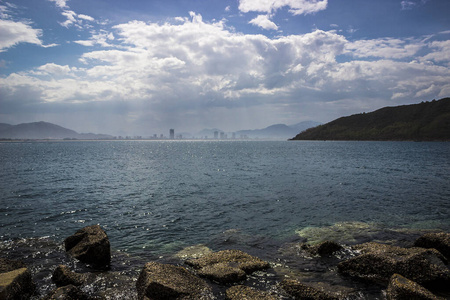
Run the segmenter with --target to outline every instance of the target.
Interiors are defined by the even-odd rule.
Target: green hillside
[[[340,118],[326,124],[311,128],[298,134],[291,140],[411,140],[430,141],[441,140],[450,141],[450,98],[445,98],[438,101],[424,102],[417,104],[392,107],[387,107],[368,113],[364,113]]]

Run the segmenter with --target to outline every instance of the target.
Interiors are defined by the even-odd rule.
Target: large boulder
[[[205,281],[197,277],[182,267],[168,264],[163,264],[155,262],[151,262],[146,264],[141,272],[136,284],[139,299],[150,299],[154,300],[165,299],[212,299],[212,293],[210,288]]]
[[[429,248],[433,248],[438,250],[440,252],[446,257],[447,261],[450,260],[450,233],[428,233],[423,235],[416,240],[414,244],[415,247]]]
[[[436,249],[412,248],[403,248],[371,242],[355,246],[355,249],[360,250],[362,254],[342,262],[338,264],[338,269],[341,274],[347,275],[368,281],[383,284],[387,284],[392,276],[397,273],[418,283],[427,286],[440,287],[450,285],[450,272],[448,268],[444,263],[445,259]]]
[[[34,293],[35,289],[35,285],[32,279],[31,273],[29,269],[21,262],[4,259],[0,259],[0,299],[27,299],[31,297]]]
[[[287,294],[294,297],[295,299],[318,300],[338,300],[338,297],[318,288],[305,284],[297,280],[289,279],[284,279],[280,284]]]
[[[239,250],[224,250],[222,251],[216,252],[209,254],[197,259],[191,259],[186,261],[187,264],[198,270],[198,275],[223,283],[239,282],[245,279],[247,274],[249,274],[255,271],[266,269],[270,267],[269,263]]]
[[[246,286],[241,285],[237,285],[237,286],[230,287],[230,288],[226,290],[226,299],[229,300],[244,300],[242,299],[249,300],[276,300],[277,298],[269,294],[268,292],[257,290],[253,288]]]
[[[429,291],[420,285],[415,282],[408,279],[398,274],[395,274],[391,277],[388,288],[386,292],[386,296],[388,300],[408,300],[412,299],[421,300],[439,300],[444,298],[437,297]]]
[[[110,243],[107,235],[103,229],[98,225],[93,225],[80,229],[73,235],[66,238],[64,242],[66,251],[71,255],[81,261],[92,265],[96,267],[105,267],[109,266],[111,260]]]
[[[64,265],[59,265],[55,270],[53,273],[52,277],[52,281],[58,286],[62,286],[69,285],[79,286],[85,283],[87,279],[88,275],[86,274],[81,274],[71,271],[69,267]]]

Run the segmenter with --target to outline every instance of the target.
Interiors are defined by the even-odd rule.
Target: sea
[[[63,247],[63,240],[85,226],[99,224],[107,233],[114,254],[110,272],[101,272],[105,279],[96,281],[89,287],[92,294],[101,292],[111,299],[135,299],[135,281],[145,261],[155,261],[182,264],[181,255],[196,255],[195,252],[239,249],[272,262],[273,270],[250,277],[251,285],[274,290],[272,283],[284,276],[305,275],[311,281],[330,281],[332,285],[338,284],[346,285],[345,280],[328,274],[334,269],[314,259],[300,259],[293,245],[304,242],[314,244],[328,239],[347,245],[370,241],[379,241],[408,246],[424,232],[437,231],[450,232],[450,142],[278,141],[205,140],[173,140],[157,141],[137,140],[133,141],[29,141],[0,143],[0,249],[3,257],[23,260],[30,265],[41,295],[48,293],[54,286],[51,281],[51,270],[63,262],[79,272],[88,267],[66,256]],[[377,299],[383,296],[379,290],[359,287],[361,299]],[[217,286],[219,300],[224,290]]]

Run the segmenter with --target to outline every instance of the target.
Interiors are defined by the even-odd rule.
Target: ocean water
[[[450,231],[450,143],[401,142],[255,141],[52,141],[46,142],[13,142],[0,143],[0,238],[2,249],[14,257],[13,249],[37,247],[35,242],[45,239],[39,247],[44,248],[60,244],[62,240],[84,226],[100,224],[108,234],[113,250],[130,257],[140,257],[144,260],[167,257],[187,247],[202,244],[212,249],[239,248],[268,259],[273,258],[286,243],[299,240],[315,243],[329,238],[347,244],[370,240],[407,239],[408,234],[431,230]]]

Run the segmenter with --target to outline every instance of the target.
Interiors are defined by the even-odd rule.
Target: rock
[[[277,298],[273,296],[266,292],[258,290],[255,289],[250,287],[241,285],[237,285],[230,288],[226,290],[226,299],[229,300],[244,300],[242,299],[249,300],[276,300]]]
[[[449,262],[450,258],[450,233],[427,233],[418,238],[415,242],[414,245],[416,247],[428,248],[432,248],[436,249],[444,255]]]
[[[22,268],[3,273],[0,273],[0,299],[28,299],[34,293],[35,287],[33,283],[30,271],[26,268]]]
[[[21,262],[17,261],[13,261],[5,259],[0,259],[0,299],[27,299],[31,297],[34,293],[35,287],[34,283],[32,279],[31,273],[27,267]]]
[[[403,248],[371,242],[355,246],[362,254],[338,264],[338,271],[342,274],[347,275],[372,282],[387,284],[392,275],[397,273],[425,286],[437,286],[435,287],[450,285],[450,271],[444,263],[445,258],[435,249],[412,248]]]
[[[85,283],[87,279],[87,274],[82,274],[76,273],[70,270],[70,268],[64,265],[59,265],[55,270],[53,273],[52,278],[53,282],[58,286],[62,286],[69,285],[79,286]]]
[[[388,300],[408,300],[412,299],[421,300],[433,300],[444,299],[436,296],[426,289],[420,285],[415,282],[408,279],[398,274],[395,274],[391,277],[387,291],[386,296]]]
[[[26,265],[21,261],[5,259],[6,258],[0,258],[0,273],[8,272],[11,271],[22,268],[26,268]]]
[[[301,249],[302,249],[308,252],[313,255],[328,256],[332,255],[335,252],[343,249],[343,247],[337,243],[332,241],[325,241],[321,243],[316,245],[310,245],[305,243],[300,245]]]
[[[241,270],[247,274],[249,274],[255,271],[266,269],[270,267],[269,263],[239,250],[225,250],[209,254],[197,259],[191,259],[186,261],[187,264],[199,270],[199,275],[214,278],[214,280],[221,282],[237,282],[243,280],[241,273],[237,269]],[[236,281],[231,281],[232,278]]]
[[[81,261],[87,263],[94,265],[96,267],[105,267],[109,266],[111,258],[110,249],[110,243],[108,237],[103,229],[98,224],[80,229],[73,235],[66,238],[64,242],[66,251],[71,255]]]
[[[205,281],[197,277],[182,267],[154,262],[151,262],[146,264],[141,272],[136,284],[139,299],[150,299],[154,300],[163,299],[212,299],[212,293],[210,288]]]
[[[216,264],[208,265],[204,267],[199,270],[198,275],[221,283],[232,283],[242,281],[246,279],[246,273],[241,269],[232,266],[226,263],[218,263]]]
[[[79,288],[73,285],[65,285],[67,286],[60,287],[51,292],[50,294],[46,296],[43,300],[88,300],[92,299]]]
[[[209,254],[213,252],[211,249],[206,246],[202,244],[197,244],[199,245],[190,246],[183,249],[177,253],[176,252],[175,257],[186,260],[186,259],[190,259],[199,258],[205,255]]]
[[[284,279],[280,284],[282,288],[286,291],[286,293],[294,297],[299,299],[312,300],[338,300],[339,298],[324,291],[319,289],[302,283],[296,280],[288,279]]]

